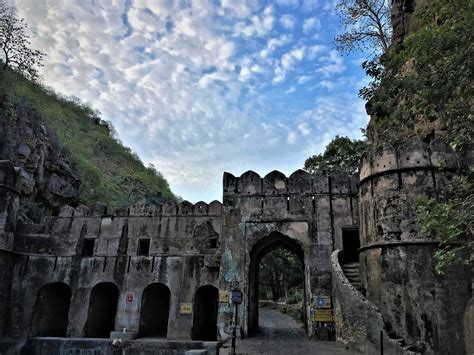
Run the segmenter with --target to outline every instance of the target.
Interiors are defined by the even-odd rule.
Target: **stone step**
[[[342,267],[359,267],[359,263],[357,262],[353,262],[355,263],[346,263],[342,264]]]
[[[357,265],[355,266],[342,266],[342,269],[345,270],[359,270],[359,266]]]
[[[358,272],[352,271],[347,271],[343,273],[345,274],[343,275],[349,276],[347,277],[352,276],[359,277],[360,274]]]

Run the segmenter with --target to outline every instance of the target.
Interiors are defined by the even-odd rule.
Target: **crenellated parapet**
[[[179,203],[170,200],[161,205],[151,205],[140,203],[135,204],[129,208],[122,207],[114,208],[111,214],[107,214],[107,206],[100,204],[96,204],[89,206],[81,205],[75,208],[67,205],[63,206],[58,213],[58,217],[62,218],[81,217],[120,217],[165,217],[174,216],[178,217],[195,216],[220,216],[222,213],[222,204],[218,201],[213,201],[209,204],[202,201],[193,204],[187,201],[183,201]]]
[[[413,170],[435,170],[456,171],[466,168],[455,151],[441,141],[434,141],[429,144],[417,139],[407,141],[402,145],[395,147],[391,145],[384,145],[373,151],[366,153],[363,157],[360,164],[360,183],[362,184],[367,179],[395,172]]]
[[[284,174],[275,170],[262,177],[254,171],[248,171],[237,177],[225,171],[223,179],[223,187],[224,197],[233,197],[258,195],[263,196],[281,195],[324,194],[352,194],[357,192],[357,178],[341,172],[311,174],[301,169],[294,172],[288,177]]]

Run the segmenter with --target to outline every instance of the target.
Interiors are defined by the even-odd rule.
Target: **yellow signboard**
[[[333,322],[333,316],[332,309],[313,309],[313,321],[324,322]]]
[[[330,296],[320,295],[316,295],[314,296],[313,297],[313,306],[317,308],[332,308],[331,302],[331,298]]]
[[[183,314],[192,314],[192,304],[190,303],[181,303],[180,306],[180,313]]]
[[[219,302],[222,303],[228,303],[229,301],[229,291],[219,290]]]

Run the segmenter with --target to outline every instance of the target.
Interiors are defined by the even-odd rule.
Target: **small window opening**
[[[138,255],[149,255],[150,247],[150,239],[141,239],[139,240],[138,249]]]
[[[217,239],[215,238],[213,238],[209,240],[211,250],[212,249],[216,249],[217,247]]]
[[[83,256],[88,257],[93,256],[94,253],[95,239],[87,238],[83,240],[82,255]]]

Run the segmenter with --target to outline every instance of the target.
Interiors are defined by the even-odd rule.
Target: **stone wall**
[[[42,335],[44,314],[52,317],[50,323],[68,323],[61,336],[86,337],[90,328],[89,309],[96,287],[103,286],[118,292],[118,304],[112,330],[118,331],[127,330],[119,336],[129,339],[140,335],[142,308],[148,285],[160,284],[170,292],[169,317],[166,336],[168,340],[187,340],[191,338],[194,316],[192,306],[196,300],[196,292],[201,286],[209,285],[224,292],[236,287],[244,291],[244,301],[239,311],[242,335],[248,335],[250,327],[254,327],[258,321],[258,309],[256,301],[258,264],[261,258],[275,247],[284,247],[296,253],[304,263],[305,318],[308,334],[313,335],[317,330],[311,322],[311,309],[314,295],[331,295],[330,254],[335,247],[342,248],[343,228],[357,228],[358,222],[356,179],[345,174],[319,175],[313,176],[300,170],[287,177],[276,170],[262,178],[250,171],[239,177],[224,173],[224,205],[216,201],[209,204],[200,201],[194,205],[186,201],[179,204],[168,202],[156,205],[139,204],[128,208],[117,208],[109,215],[104,205],[70,207],[64,205],[55,216],[44,216],[39,223],[23,222],[15,226],[15,213],[18,209],[18,195],[14,192],[13,206],[4,217],[11,231],[2,241],[9,240],[9,249],[4,248],[1,261],[10,271],[3,283],[9,287],[0,295],[10,313],[6,314],[6,335],[16,338]],[[227,338],[232,322],[234,309],[228,302],[221,302],[218,311],[218,330],[221,338]],[[70,310],[62,318],[57,315],[57,310],[66,307]],[[42,302],[52,295],[57,303],[52,305]],[[58,294],[71,295],[67,300],[62,300]],[[190,306],[192,311],[183,311],[183,306]],[[144,244],[147,250],[142,253]]]
[[[13,249],[15,256],[11,302],[11,320],[10,335],[14,337],[25,337],[31,334],[31,322],[38,292],[44,285],[61,282],[70,286],[72,290],[67,335],[72,336],[84,336],[88,312],[89,299],[93,287],[99,283],[110,282],[119,288],[119,297],[115,329],[135,333],[139,331],[140,312],[142,293],[147,286],[153,283],[165,284],[171,292],[168,332],[168,339],[190,339],[192,320],[191,314],[180,314],[180,303],[192,303],[196,289],[203,285],[217,285],[219,266],[219,247],[222,231],[222,207],[220,202],[191,204],[186,201],[178,205],[170,202],[158,207],[136,206],[128,210],[118,209],[108,216],[102,206],[72,208],[68,206],[63,207],[58,217],[45,217],[39,225],[23,225],[18,228]],[[138,255],[138,242],[142,239],[150,239],[150,247],[146,255]],[[82,251],[86,240],[94,240],[93,255],[83,256]],[[214,244],[209,243],[214,238]]]
[[[365,156],[360,167],[360,185],[359,189],[361,245],[360,258],[361,278],[366,290],[367,298],[377,306],[383,315],[387,330],[394,337],[401,337],[416,350],[440,353],[463,353],[463,316],[471,294],[471,271],[468,267],[451,269],[444,275],[437,275],[434,269],[435,263],[433,255],[437,248],[437,241],[435,236],[422,235],[418,229],[414,207],[416,196],[431,196],[445,189],[450,179],[464,167],[455,152],[441,142],[435,141],[427,144],[419,140],[410,140],[397,148],[385,146]]]
[[[384,353],[396,355],[405,353],[401,345],[398,341],[391,339],[386,329],[381,312],[361,293],[351,284],[344,274],[340,264],[341,254],[341,250],[335,250],[332,254],[331,260],[332,272],[332,293],[334,301],[334,315],[336,326],[336,339],[341,342],[347,344],[353,349],[365,354],[380,354],[381,340],[383,343]]]

